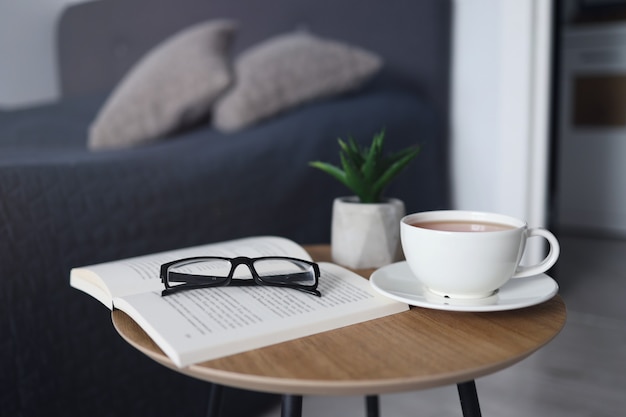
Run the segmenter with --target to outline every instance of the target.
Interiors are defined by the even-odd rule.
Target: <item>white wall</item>
[[[498,38],[499,26],[497,22],[499,11],[496,0],[457,0],[455,6],[455,15],[453,41],[452,102],[452,156],[454,191],[454,205],[458,208],[488,210],[494,209],[497,204],[495,192],[494,169],[499,165],[492,163],[499,151],[493,148],[498,146],[498,125],[494,123],[497,112],[497,82],[499,72],[497,55],[499,47]]]
[[[549,0],[457,0],[455,4],[454,60],[452,98],[452,151],[455,208],[501,212],[526,219],[533,226],[545,225],[546,218],[548,149],[548,103],[551,4]]]
[[[0,108],[16,108],[50,100],[57,98],[59,93],[54,45],[55,41],[54,29],[61,12],[67,4],[83,2],[87,0],[0,0]]]

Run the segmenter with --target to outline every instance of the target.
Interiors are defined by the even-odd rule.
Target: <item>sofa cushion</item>
[[[90,127],[88,142],[89,148],[95,150],[133,147],[154,141],[198,121],[209,113],[214,101],[233,82],[229,62],[230,51],[236,28],[235,23],[227,20],[216,20],[197,24],[182,30],[156,46],[134,65],[112,92]]]
[[[378,72],[382,65],[382,60],[376,54],[348,44],[321,38],[305,32],[295,32],[274,37],[252,46],[241,54],[235,64],[235,84],[215,105],[212,121],[215,127],[223,131],[234,131],[248,127],[260,121],[307,102],[356,89]]]

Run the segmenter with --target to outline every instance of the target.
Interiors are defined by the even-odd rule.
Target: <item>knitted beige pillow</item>
[[[235,22],[224,20],[215,20],[194,25],[179,32],[161,43],[147,53],[128,73],[114,89],[91,125],[88,140],[88,147],[93,150],[128,148],[146,144],[167,136],[207,115],[217,97],[228,88],[233,80],[229,62],[230,52],[236,30]]]
[[[307,102],[356,89],[378,72],[382,65],[382,59],[373,53],[360,48],[336,41],[324,39],[305,32],[298,32],[276,36],[260,43],[243,52],[235,63],[235,85],[215,103],[212,121],[215,127],[223,131],[234,131],[248,127],[260,121]]]

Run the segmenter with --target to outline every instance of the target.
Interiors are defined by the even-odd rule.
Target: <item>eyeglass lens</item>
[[[314,285],[316,281],[314,268],[309,264],[295,260],[275,259],[258,259],[253,264],[256,271],[261,279],[266,282],[276,284],[309,286]]]

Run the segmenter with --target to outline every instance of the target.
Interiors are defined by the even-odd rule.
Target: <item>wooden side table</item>
[[[480,408],[473,379],[490,374],[519,362],[552,340],[565,325],[567,308],[559,295],[544,303],[517,310],[476,313],[442,311],[414,307],[402,313],[202,363],[179,369],[172,362],[134,321],[121,311],[112,311],[112,318],[115,328],[128,343],[163,365],[190,376],[211,382],[217,393],[221,385],[259,391],[283,394],[282,416],[301,416],[303,395],[367,395],[368,415],[378,415],[378,394],[422,389],[457,383],[464,417],[480,416]],[[330,253],[328,245],[306,247],[316,261],[329,261]],[[373,271],[356,271],[367,277]]]

